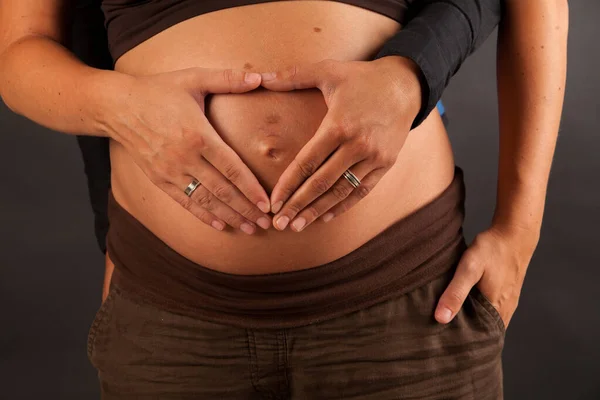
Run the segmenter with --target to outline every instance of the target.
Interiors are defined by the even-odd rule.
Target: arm
[[[263,74],[263,86],[271,90],[290,90],[317,87],[323,92],[328,111],[319,129],[280,177],[271,194],[275,226],[282,231],[291,221],[292,230],[300,231],[320,217],[326,222],[350,209],[369,193],[394,163],[410,130],[421,123],[435,106],[448,82],[463,62],[490,34],[500,19],[500,0],[411,0],[408,24],[387,41],[373,60],[366,62],[345,62],[326,60],[312,65],[294,66],[282,71]],[[346,161],[345,165],[348,169],[358,160],[370,160],[361,172],[362,177],[367,177],[356,190],[349,188],[343,180],[339,181],[340,167],[325,161],[334,152],[344,152],[335,156]],[[370,145],[365,146],[366,137]],[[351,116],[346,110],[353,110]]]
[[[459,69],[462,64],[489,36],[500,21],[502,0],[410,0],[411,4],[407,13],[407,22],[401,31],[386,42],[375,58],[379,59],[387,57],[391,63],[398,56],[414,61],[420,80],[420,88],[415,86],[414,90],[420,89],[421,93],[412,96],[415,100],[420,99],[420,109],[411,127],[416,128],[429,114],[440,99],[451,78]],[[397,67],[398,74],[406,74],[411,72]]]
[[[72,134],[110,137],[123,145],[136,163],[154,184],[203,222],[221,231],[227,224],[253,234],[257,223],[265,229],[270,225],[268,196],[256,177],[233,150],[224,143],[203,114],[204,98],[208,93],[241,93],[257,88],[261,76],[240,71],[195,68],[150,76],[136,77],[117,72],[91,68],[79,60],[64,46],[67,35],[69,0],[0,0],[0,96],[11,110],[51,129]],[[192,175],[203,183],[190,198],[183,193],[190,180]]]
[[[497,64],[500,125],[500,143],[497,203],[491,228],[479,234],[463,256],[452,281],[440,300],[436,314],[437,321],[446,322],[453,318],[472,287],[476,284],[496,308],[507,326],[515,311],[527,268],[538,242],[550,169],[556,143],[563,102],[566,77],[568,18],[568,5],[566,0],[506,0],[506,14],[499,29]],[[442,314],[444,309],[451,310],[447,315]]]
[[[497,63],[500,128],[500,142],[497,202],[494,218],[494,225],[517,228],[531,235],[531,243],[536,242],[540,232],[550,169],[556,144],[563,104],[566,79],[568,18],[568,4],[566,0],[522,1],[516,0],[507,0],[506,21],[501,24],[499,33]]]
[[[110,93],[119,93],[118,88],[130,84],[130,77],[111,71],[102,71],[91,68],[82,63],[64,47],[67,35],[66,27],[69,23],[67,9],[69,4],[67,0],[48,2],[2,0],[0,10],[0,94],[6,105],[12,110],[48,128],[63,132],[99,136],[109,136],[102,126],[102,114],[106,112]],[[19,23],[14,22],[21,15]]]

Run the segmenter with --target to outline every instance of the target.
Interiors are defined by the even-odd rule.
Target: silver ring
[[[192,194],[200,184],[200,183],[195,177],[193,180],[187,187],[184,191],[187,196],[190,197]]]
[[[343,176],[350,182],[350,184],[355,188],[357,188],[360,184],[361,183],[359,179],[348,169],[344,172]]]

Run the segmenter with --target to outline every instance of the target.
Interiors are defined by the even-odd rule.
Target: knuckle
[[[177,173],[180,167],[173,161],[174,157],[165,156],[160,159],[152,161],[151,165],[154,166],[155,173],[163,178],[173,178]]]
[[[234,79],[234,73],[232,69],[228,68],[222,71],[223,75],[223,78],[225,82],[232,83]]]
[[[361,199],[365,197],[370,193],[371,189],[368,185],[361,184],[355,189],[357,194]]]
[[[289,187],[284,187],[280,189],[282,194],[284,198],[288,199],[292,196],[295,191],[295,190]]]
[[[206,190],[203,194],[197,195],[197,197],[192,201],[194,201],[202,207],[210,211],[213,207],[213,202],[214,198],[212,194],[207,191]]]
[[[348,201],[343,201],[337,206],[335,214],[336,216],[336,217],[344,213],[350,209],[350,205]]]
[[[228,213],[225,215],[219,217],[222,219],[229,225],[236,228],[239,228],[244,221],[245,223],[245,221],[239,214],[233,213]]]
[[[367,155],[367,156],[375,153],[373,147],[372,141],[370,135],[362,135],[355,139],[354,146],[354,150],[355,154],[363,156]]]
[[[237,166],[233,164],[228,164],[224,167],[225,177],[230,181],[236,183],[239,179],[241,175],[241,173]]]
[[[344,142],[348,140],[350,135],[349,130],[347,126],[341,123],[337,122],[330,130],[331,134],[335,136],[338,140],[339,141]]]
[[[297,160],[295,160],[298,166],[300,177],[304,180],[305,180],[312,176],[313,174],[316,170],[318,166],[316,162],[313,160],[307,160],[300,162]]]
[[[329,181],[326,177],[322,176],[318,177],[314,177],[311,181],[311,185],[315,191],[316,192],[320,194],[325,193],[331,186],[330,182]]]
[[[397,161],[398,157],[398,154],[394,155],[392,154],[386,155],[378,152],[379,153],[375,153],[379,155],[378,158],[379,162],[383,167],[388,168],[392,167]]]
[[[192,129],[188,127],[183,127],[182,129],[185,140],[185,146],[188,148],[193,148],[194,150],[203,148],[205,145],[205,141],[201,134],[196,129]]]
[[[291,214],[293,215],[297,215],[302,209],[298,204],[294,203],[289,203],[291,204],[286,205],[286,207],[290,213]]]
[[[469,276],[475,276],[479,274],[480,269],[480,265],[476,261],[471,258],[467,258],[464,262],[463,269],[464,267],[464,273]]]
[[[176,200],[183,208],[189,211],[192,209],[192,200],[188,197],[184,195],[178,195]]]
[[[323,93],[325,98],[328,99],[334,94],[336,89],[336,85],[333,81],[329,80],[326,80],[328,81],[323,82],[321,89]]]
[[[192,200],[192,209],[190,210],[193,214],[195,216],[200,220],[206,224],[211,226],[212,221],[215,220],[215,219],[211,213],[204,209],[200,207],[194,207],[193,203],[194,203]]]
[[[457,312],[460,305],[463,301],[463,297],[458,291],[455,290],[447,292],[446,297],[446,304],[453,312]]]
[[[346,198],[351,192],[351,188],[346,185],[340,184],[336,184],[332,189],[331,191],[335,198],[341,201],[342,200]]]
[[[236,76],[236,72],[232,69],[228,68],[223,70],[223,79],[227,84],[231,91],[236,85],[236,81],[237,83]]]
[[[230,203],[233,199],[233,192],[231,187],[227,185],[219,185],[215,187],[214,186],[213,192],[214,196],[215,196],[224,203]]]
[[[259,216],[256,210],[253,205],[249,206],[247,205],[242,208],[238,211],[241,215],[248,219],[252,220],[256,220]]]
[[[299,67],[295,64],[287,68],[286,75],[293,80],[297,76],[299,71]]]
[[[334,131],[338,138],[343,141],[347,141],[354,140],[356,136],[359,131],[356,127],[354,122],[348,117],[340,118],[336,121]]]
[[[367,157],[371,162],[378,167],[387,166],[389,159],[387,155],[384,152],[380,151],[375,151]]]
[[[311,207],[307,207],[305,210],[311,217],[309,220],[307,217],[307,220],[313,221],[317,219],[321,214],[317,208],[313,206],[309,206]]]

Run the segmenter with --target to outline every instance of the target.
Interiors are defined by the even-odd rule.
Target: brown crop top
[[[291,1],[289,0],[102,0],[102,7],[105,17],[105,25],[107,29],[109,46],[112,58],[115,61],[126,52],[149,38],[174,25],[187,19],[203,14],[219,10],[238,6],[276,1]],[[402,23],[408,6],[414,0],[332,0],[361,7],[379,13]]]

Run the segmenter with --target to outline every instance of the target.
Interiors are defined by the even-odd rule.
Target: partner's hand
[[[313,88],[319,88],[329,109],[313,138],[302,148],[293,161],[281,175],[271,194],[272,211],[277,214],[274,218],[276,228],[282,231],[290,220],[293,231],[300,231],[322,215],[325,222],[345,212],[367,195],[394,164],[409,132],[411,126],[421,106],[421,89],[418,77],[418,67],[409,59],[393,56],[371,61],[343,61],[326,60],[312,64],[294,66],[281,71],[262,74],[262,86],[270,90],[279,91]],[[361,183],[356,189],[342,176],[347,168],[359,178]]]
[[[491,303],[496,309],[507,327],[517,307],[526,271],[537,244],[536,235],[514,228],[493,227],[479,234],[463,255],[456,270],[453,278],[439,300],[435,313],[436,320],[441,323],[446,323],[452,320],[462,306],[473,286],[477,286],[479,290]]]
[[[137,164],[153,183],[203,222],[219,230],[224,229],[226,223],[249,234],[255,232],[255,222],[267,230],[272,222],[267,214],[270,210],[268,195],[255,176],[232,148],[225,143],[208,121],[204,113],[204,100],[208,93],[244,93],[260,86],[261,75],[247,73],[243,71],[197,68],[190,69],[145,76],[132,77],[128,86],[124,88],[125,96],[116,95],[112,106],[113,114],[105,129],[110,136],[122,144]],[[189,198],[183,190],[197,177],[201,184]]]

